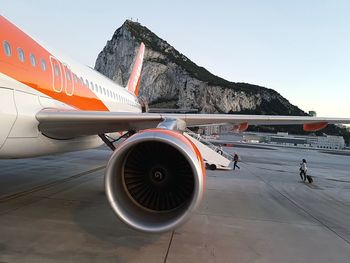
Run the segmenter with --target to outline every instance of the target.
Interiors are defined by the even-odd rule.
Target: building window
[[[5,55],[7,56],[11,56],[12,54],[11,46],[10,45],[7,41],[3,41],[3,46]]]
[[[41,61],[41,69],[44,71],[46,71],[46,62],[42,57],[40,61]]]
[[[17,49],[18,53],[18,57],[21,62],[24,62],[25,57],[24,52],[22,48],[19,48]]]
[[[36,58],[35,57],[31,52],[30,57],[30,61],[33,67],[37,66],[36,65]]]

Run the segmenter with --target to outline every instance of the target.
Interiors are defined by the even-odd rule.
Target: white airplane
[[[144,112],[137,96],[140,79],[145,46],[141,44],[131,76],[126,87],[122,87],[90,68],[79,64],[64,56],[46,47],[26,34],[0,15],[0,158],[23,158],[93,148],[106,143],[114,150],[113,145],[104,134],[110,133],[133,131],[133,135],[117,146],[108,163],[105,176],[106,195],[113,210],[120,219],[133,228],[147,232],[161,232],[171,230],[183,223],[198,206],[204,194],[205,186],[205,169],[201,154],[194,144],[181,133],[188,126],[211,124],[231,123],[239,130],[244,130],[250,125],[270,125],[299,124],[304,125],[305,130],[313,131],[323,128],[330,123],[350,123],[349,118],[324,118],[292,116],[279,116],[219,114],[165,114]]]

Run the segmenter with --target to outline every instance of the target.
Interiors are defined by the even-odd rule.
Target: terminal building
[[[346,145],[343,136],[330,136],[332,135],[316,136],[292,135],[285,133],[279,133],[275,134],[269,133],[263,133],[245,132],[240,134],[226,133],[220,134],[220,139],[227,140],[232,140],[245,142],[250,143],[264,143],[296,147],[307,147],[323,149],[344,149]]]
[[[267,142],[274,144],[280,144],[288,146],[310,147],[314,148],[327,149],[345,149],[345,142],[343,136],[333,136],[329,135],[319,136],[303,136],[291,135],[283,133],[284,134],[277,133],[277,135],[267,135]]]
[[[332,135],[317,136],[290,135],[287,133],[268,134],[260,133],[243,133],[242,136],[242,141],[247,142],[254,143],[258,142],[283,145],[288,146],[304,147],[308,147],[324,149],[345,149],[345,142],[343,136],[330,136]]]
[[[246,132],[240,133],[236,133],[232,132],[232,125],[209,125],[211,126],[206,126],[201,129],[200,133],[203,133],[204,135],[220,137],[220,139],[225,139],[229,140],[246,142],[253,143],[265,143],[299,147],[309,147],[323,149],[344,149],[346,146],[344,138],[341,136],[326,135],[321,136],[293,135],[287,134],[289,133],[280,132],[276,134],[272,133]]]

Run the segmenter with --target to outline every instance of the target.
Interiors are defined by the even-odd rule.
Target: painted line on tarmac
[[[318,222],[325,228],[327,229],[345,242],[349,245],[350,245],[350,241],[346,238],[344,237],[335,230],[330,226],[329,226],[324,222],[320,219],[312,214],[312,213],[297,202],[293,200],[274,187],[274,186],[267,181],[262,178],[261,176],[257,175],[251,171],[248,167],[246,167],[249,172],[249,173],[258,178],[268,186],[275,191],[285,198],[290,202],[297,208],[301,210],[307,214],[312,218]]]
[[[170,249],[173,239],[174,235],[174,231],[172,231],[168,247],[166,253],[163,263],[166,263]]]
[[[22,191],[12,194],[11,194],[0,196],[0,203],[2,203],[16,199],[25,196],[29,195],[36,192],[48,189],[63,183],[74,180],[83,176],[89,175],[90,174],[101,170],[105,168],[107,166],[103,165],[105,166],[100,166],[84,172],[79,173],[69,177],[44,184]]]

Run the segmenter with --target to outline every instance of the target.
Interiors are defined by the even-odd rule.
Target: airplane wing
[[[216,124],[231,124],[238,125],[238,130],[244,130],[250,125],[304,125],[304,130],[318,130],[330,124],[342,123],[343,124],[350,124],[350,118],[330,118],[299,116],[280,116],[258,115],[213,114],[188,114],[140,113],[118,112],[80,111],[72,111],[52,109],[45,109],[37,113],[36,117],[39,123],[39,130],[44,134],[53,138],[71,138],[79,136],[95,135],[96,134],[132,130],[140,130],[157,127],[160,123],[171,120],[184,122],[187,127]]]

